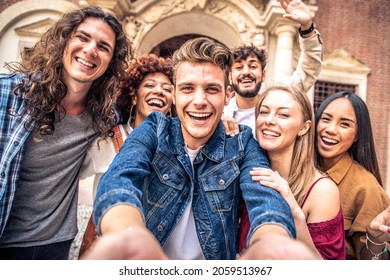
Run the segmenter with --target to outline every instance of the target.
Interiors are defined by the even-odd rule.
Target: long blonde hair
[[[315,177],[317,170],[314,157],[314,144],[315,136],[314,123],[315,123],[313,106],[305,93],[286,85],[276,85],[268,88],[263,92],[261,94],[256,106],[255,114],[257,118],[261,106],[264,100],[271,91],[284,91],[290,94],[298,103],[301,107],[304,122],[311,121],[311,125],[308,130],[304,135],[296,137],[291,160],[291,165],[289,175],[287,180],[292,192],[299,205],[302,202],[309,188]]]

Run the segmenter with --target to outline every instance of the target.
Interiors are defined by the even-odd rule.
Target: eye
[[[99,49],[100,49],[105,52],[110,52],[110,50],[107,46],[103,44],[100,44],[98,45]]]
[[[347,122],[342,122],[340,123],[341,127],[347,128],[352,126]]]
[[[331,122],[330,121],[330,118],[324,116],[320,118],[321,121],[327,123]]]
[[[180,91],[184,93],[191,93],[194,89],[194,87],[190,86],[183,86],[179,88]]]
[[[265,115],[269,113],[267,110],[263,109],[259,111],[259,115]]]
[[[147,84],[149,83],[143,85],[145,86],[143,87],[148,88],[152,88],[155,86],[152,84]]]
[[[172,93],[172,88],[170,87],[163,87],[163,91],[170,93]]]
[[[279,116],[282,118],[288,118],[291,116],[289,114],[285,113],[279,113]]]
[[[209,93],[214,94],[220,92],[220,89],[217,87],[210,87],[206,88],[206,91]]]
[[[77,37],[79,39],[81,40],[79,41],[86,42],[88,41],[88,37],[87,37],[83,35],[79,34],[74,37]]]

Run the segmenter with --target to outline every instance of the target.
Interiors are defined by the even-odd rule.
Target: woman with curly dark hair
[[[125,76],[128,63],[132,58],[133,51],[121,25],[115,17],[97,7],[86,7],[64,14],[43,36],[32,48],[23,52],[21,62],[8,64],[11,74],[0,74],[1,160],[1,183],[3,190],[0,197],[0,259],[67,259],[72,241],[77,233],[77,198],[78,174],[89,145],[96,136],[107,137],[114,123],[113,98],[121,81]]]
[[[113,132],[110,137],[105,140],[96,139],[88,151],[87,155],[83,164],[80,178],[85,178],[94,175],[93,192],[95,194],[97,186],[101,177],[107,170],[114,157],[118,152],[120,147],[134,128],[138,126],[151,112],[158,111],[167,114],[175,115],[174,107],[172,103],[173,83],[173,71],[171,59],[167,59],[151,54],[141,56],[137,59],[129,66],[127,79],[121,85],[121,89],[115,97],[121,121],[125,124],[119,124],[113,128]],[[79,257],[88,249],[97,236],[92,219],[90,217],[83,239],[79,253]]]

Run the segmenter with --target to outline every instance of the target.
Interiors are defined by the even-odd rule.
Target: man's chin
[[[237,94],[244,98],[252,98],[257,96],[258,92],[259,91],[236,91]]]

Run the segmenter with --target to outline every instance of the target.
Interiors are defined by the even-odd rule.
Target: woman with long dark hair
[[[315,147],[318,166],[332,178],[339,188],[343,212],[346,238],[347,259],[359,259],[386,258],[387,254],[382,253],[385,247],[378,248],[375,236],[370,236],[366,230],[370,222],[389,205],[389,199],[383,188],[377,160],[369,112],[367,106],[359,96],[350,92],[344,91],[335,94],[329,97],[321,104],[316,115],[316,143]]]

